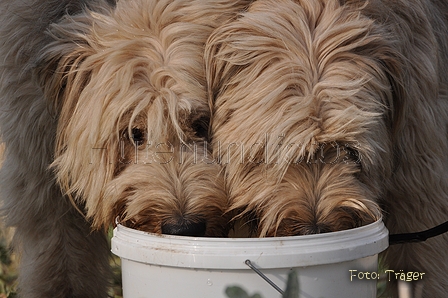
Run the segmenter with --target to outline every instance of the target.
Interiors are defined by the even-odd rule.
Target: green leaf
[[[299,285],[298,278],[296,270],[292,270],[288,275],[288,278],[287,285],[286,289],[283,295],[283,298],[298,298],[299,296]]]
[[[226,295],[230,298],[250,298],[246,291],[241,288],[236,286],[231,286],[233,287],[227,287],[225,291]]]

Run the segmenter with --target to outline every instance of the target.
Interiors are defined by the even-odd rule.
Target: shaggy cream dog
[[[109,277],[107,240],[103,231],[118,218],[129,226],[152,232],[201,236],[223,236],[227,234],[228,218],[223,214],[228,206],[219,165],[206,162],[209,152],[201,144],[207,140],[210,114],[206,92],[205,69],[203,62],[203,50],[206,40],[214,28],[232,18],[247,5],[247,1],[225,0],[121,0],[116,2],[101,0],[4,0],[0,6],[0,117],[1,140],[6,146],[4,164],[0,174],[0,189],[8,225],[16,227],[15,244],[21,255],[19,290],[22,297],[106,297]]]
[[[225,169],[225,178],[232,209],[250,225],[254,236],[283,236],[328,232],[357,227],[374,221],[382,214],[390,233],[418,232],[445,222],[448,218],[448,100],[447,96],[448,70],[448,2],[423,0],[351,1],[323,0],[258,0],[236,20],[217,29],[209,39],[205,53],[212,111],[212,133],[213,147]],[[385,255],[390,269],[426,273],[423,285],[424,297],[445,297],[448,292],[448,253],[448,233],[420,243],[392,246]]]

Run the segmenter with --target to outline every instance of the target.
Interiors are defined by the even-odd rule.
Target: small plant
[[[115,255],[111,254],[110,259],[110,264],[112,272],[112,283],[108,293],[110,298],[122,298],[122,286],[121,265],[121,261],[119,257]],[[111,239],[113,236],[113,229],[111,226],[108,231],[108,235],[109,247],[111,247],[111,242],[110,244]]]
[[[0,224],[0,298],[13,298],[17,296],[15,290],[17,276],[15,267],[16,263],[9,247],[9,242],[5,234],[5,230],[2,224]]]
[[[299,286],[297,272],[293,269],[288,275],[288,281],[287,279],[286,289],[283,294],[281,298],[299,298]],[[232,286],[226,288],[225,292],[228,298],[264,298],[260,294],[256,293],[250,296],[245,290],[238,286]]]
[[[230,286],[232,287],[227,287],[225,291],[226,295],[230,298],[263,298],[260,294],[256,293],[255,294],[250,296],[245,290],[240,287],[236,286]]]

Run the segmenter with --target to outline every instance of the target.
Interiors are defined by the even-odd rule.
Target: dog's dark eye
[[[353,162],[357,164],[361,165],[361,156],[360,152],[356,149],[352,147],[348,146],[345,146],[344,149],[346,155],[346,159],[344,159],[348,162]]]
[[[130,139],[134,144],[139,145],[143,144],[145,141],[145,135],[144,131],[138,128],[132,128],[131,133]]]
[[[209,123],[209,119],[205,117],[202,117],[193,122],[192,127],[196,136],[202,139],[207,139],[208,137],[208,131]]]

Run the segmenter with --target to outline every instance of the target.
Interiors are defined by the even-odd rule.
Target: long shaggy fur
[[[202,229],[199,234],[209,236],[226,235],[226,220],[223,214],[228,206],[219,165],[204,162],[209,151],[198,144],[206,141],[210,113],[206,92],[203,51],[206,40],[214,28],[224,23],[247,5],[248,1],[223,0],[203,1],[161,0],[121,0],[117,2],[102,0],[59,0],[55,1],[33,0],[4,0],[0,6],[0,117],[1,139],[5,144],[5,160],[0,175],[0,189],[8,224],[16,227],[15,244],[21,255],[19,289],[22,297],[106,297],[109,276],[107,243],[103,230],[119,218],[130,225],[151,232],[163,232],[163,224],[171,234],[191,224]]]
[[[209,39],[205,55],[212,110],[211,130],[214,150],[225,169],[225,179],[232,209],[250,225],[253,235],[262,236],[297,235],[342,230],[373,222],[382,214],[390,233],[417,232],[447,221],[448,201],[448,143],[447,139],[448,113],[447,82],[448,58],[447,19],[448,5],[441,1],[389,1],[258,0],[254,2],[238,19],[217,29]],[[398,245],[387,249],[386,258],[389,267],[397,270],[425,272],[424,297],[443,297],[448,291],[448,282],[444,275],[448,269],[448,257],[445,252],[448,236],[444,235],[419,244]]]
[[[142,163],[128,157],[127,151],[144,151],[149,147],[155,148],[158,143],[169,143],[179,152],[182,143],[189,144],[206,141],[207,124],[210,116],[206,95],[206,87],[202,54],[205,41],[215,27],[228,17],[230,9],[228,1],[206,2],[202,1],[125,1],[119,3],[113,11],[100,14],[91,12],[67,18],[51,27],[50,31],[55,41],[43,49],[40,63],[44,66],[38,76],[43,82],[49,98],[56,99],[55,106],[62,104],[59,121],[65,124],[58,127],[56,150],[56,158],[53,164],[57,171],[58,182],[70,193],[86,204],[87,216],[93,219],[93,226],[98,227],[110,223],[111,212],[110,205],[116,203],[105,197],[102,185],[118,183],[119,173],[130,164]],[[136,129],[143,135],[139,145],[126,139],[126,135],[131,138]],[[225,196],[221,201],[221,209],[225,209]],[[217,217],[223,210],[217,211],[209,217]],[[61,72],[51,72],[54,67]]]

